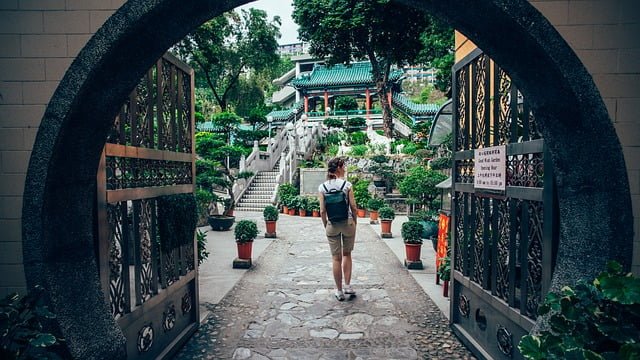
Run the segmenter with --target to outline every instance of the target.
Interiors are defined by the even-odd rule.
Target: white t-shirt
[[[347,196],[347,204],[349,205],[349,200],[348,193],[352,186],[350,182],[343,179],[338,178],[336,179],[331,179],[326,181],[319,186],[318,191],[323,194],[327,193],[327,191],[335,190],[339,190],[344,184],[344,188],[342,190]],[[352,211],[350,206],[348,206],[349,217],[353,217]],[[326,191],[325,189],[326,186]]]

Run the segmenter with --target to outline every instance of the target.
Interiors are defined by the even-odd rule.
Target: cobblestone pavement
[[[176,359],[410,359],[473,359],[473,357],[451,332],[446,319],[398,260],[368,224],[359,223],[355,249],[353,253],[354,267],[352,284],[357,293],[355,298],[339,303],[334,297],[329,248],[319,219],[281,216],[277,226],[278,240],[271,243],[259,258],[254,260],[254,266],[218,304],[208,306],[211,313],[193,337],[177,355]]]

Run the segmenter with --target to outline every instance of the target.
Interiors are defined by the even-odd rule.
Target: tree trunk
[[[391,109],[391,107],[388,101],[387,92],[388,94],[388,88],[386,85],[386,81],[382,82],[377,82],[377,89],[382,109],[383,123],[384,131],[384,135],[389,138],[392,138],[394,127]]]

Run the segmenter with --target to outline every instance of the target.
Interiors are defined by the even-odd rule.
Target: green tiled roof
[[[205,122],[196,124],[196,129],[197,131],[206,132],[222,132],[222,129],[217,128],[219,127],[214,126],[213,122],[209,121]],[[248,124],[239,124],[238,127],[239,130],[252,130],[252,126]]]
[[[293,109],[298,109],[300,114],[303,110],[305,104],[301,101],[296,102],[291,108],[283,110],[276,110],[272,111],[266,115],[267,117],[271,116],[274,122],[284,121],[288,121],[293,120]]]
[[[405,96],[398,93],[394,93],[392,101],[393,101],[393,105],[398,107],[404,112],[410,115],[435,115],[440,107],[435,104],[421,104],[415,103]]]
[[[358,62],[347,65],[338,64],[330,67],[325,65],[316,65],[311,73],[303,75],[291,81],[291,85],[297,88],[322,88],[330,86],[361,85],[374,85],[372,78],[371,71],[372,67],[370,62]],[[392,83],[398,80],[403,76],[403,70],[393,70],[389,76],[389,79]]]

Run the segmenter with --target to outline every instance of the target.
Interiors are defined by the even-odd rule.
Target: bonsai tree
[[[401,233],[403,240],[405,244],[422,244],[423,241],[421,236],[423,229],[422,225],[416,221],[408,221],[402,224]]]
[[[269,205],[264,208],[263,212],[263,216],[265,221],[277,221],[279,217],[279,213],[277,208],[273,205]]]
[[[390,221],[394,219],[395,217],[395,212],[393,208],[386,206],[384,206],[379,209],[379,216],[381,220],[386,220]]]
[[[445,180],[447,176],[434,170],[428,169],[423,166],[417,166],[411,169],[399,185],[399,190],[403,195],[415,200],[418,204],[427,206],[429,208],[433,207],[432,201],[439,196],[439,190],[435,186],[439,183]]]
[[[257,225],[254,221],[250,220],[241,220],[235,224],[234,234],[236,242],[240,244],[249,242],[253,242],[256,237],[257,237],[258,231]]]

